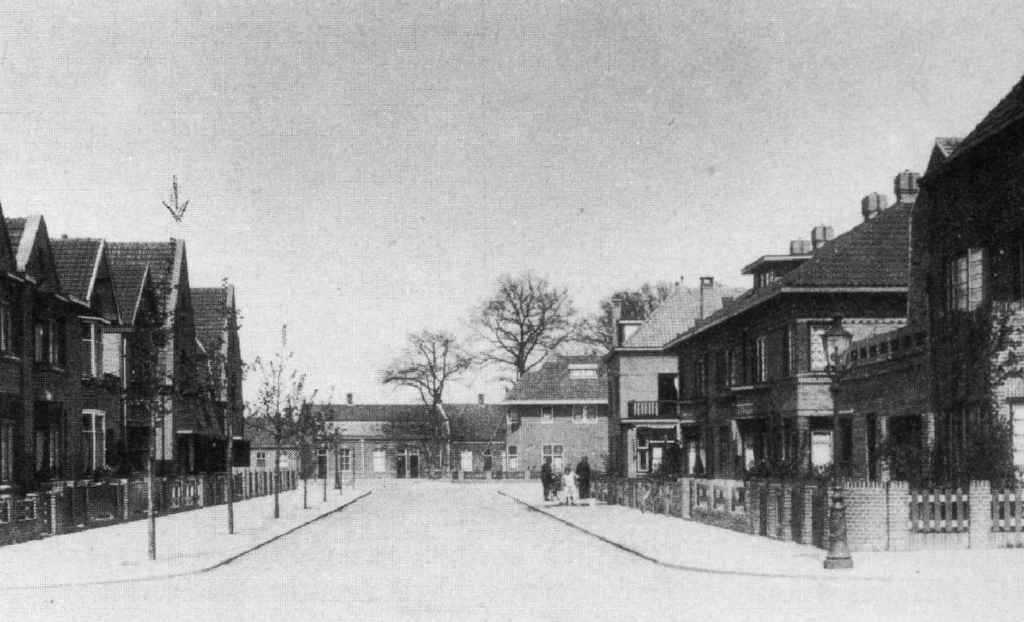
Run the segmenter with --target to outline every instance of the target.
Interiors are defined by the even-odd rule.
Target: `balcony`
[[[638,401],[634,400],[628,402],[628,417],[642,419],[678,419],[680,415],[680,406],[678,401]]]

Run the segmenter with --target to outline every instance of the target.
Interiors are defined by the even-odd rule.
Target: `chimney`
[[[812,229],[811,237],[813,250],[817,250],[827,242],[832,240],[833,236],[833,228],[830,226],[819,225]]]
[[[612,345],[614,347],[619,347],[623,341],[622,337],[623,337],[620,325],[622,314],[622,298],[616,296],[612,298],[612,330],[613,328]]]
[[[353,393],[347,393],[346,396],[346,402],[349,406],[353,404]]]
[[[479,393],[478,396],[478,404],[482,405],[485,404],[485,397],[484,393]]]
[[[704,319],[705,315],[705,288],[714,288],[714,278],[709,276],[705,276],[699,278],[700,286],[700,319]]]
[[[803,239],[792,240],[790,244],[790,255],[804,255],[811,254],[813,249],[810,241]]]
[[[918,181],[920,175],[905,169],[894,178],[894,191],[897,204],[911,204],[915,203],[919,192]]]
[[[877,216],[880,212],[888,207],[888,201],[887,196],[876,192],[865,196],[861,201],[862,209],[862,213],[865,222]],[[897,189],[897,197],[899,196]]]
[[[722,306],[723,308],[733,303],[735,299],[735,297],[731,296],[723,296],[721,300],[722,302]]]

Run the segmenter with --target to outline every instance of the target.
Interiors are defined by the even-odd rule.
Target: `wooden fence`
[[[0,545],[143,518],[148,515],[148,483],[146,479],[132,480],[97,480],[52,482],[46,491],[26,495],[0,494]],[[218,475],[172,478],[155,478],[154,501],[157,516],[227,503],[227,475]],[[273,470],[247,469],[233,474],[236,501],[273,494]],[[295,471],[284,469],[278,489],[283,491],[296,489],[297,477]]]

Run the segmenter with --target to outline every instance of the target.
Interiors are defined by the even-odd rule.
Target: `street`
[[[969,585],[964,582],[894,582],[853,580],[778,579],[670,569],[632,555],[498,494],[499,485],[405,482],[375,486],[370,496],[214,571],[176,578],[57,588],[0,591],[0,619],[7,620],[500,620],[847,620],[960,619],[985,615],[992,620],[1011,619],[1023,602],[1019,591],[1008,592],[1005,585]],[[998,601],[999,611],[986,609]]]

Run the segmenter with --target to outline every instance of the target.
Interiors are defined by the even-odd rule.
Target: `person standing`
[[[550,499],[553,481],[553,477],[551,465],[549,461],[545,460],[542,465],[541,470],[541,479],[543,490],[544,501],[549,501]]]
[[[571,467],[566,467],[562,478],[564,498],[563,503],[567,505],[575,505],[578,494],[577,489],[577,475],[572,471]]]
[[[590,498],[590,486],[591,472],[588,457],[584,455],[576,466],[576,474],[578,478],[579,496],[581,502]]]

